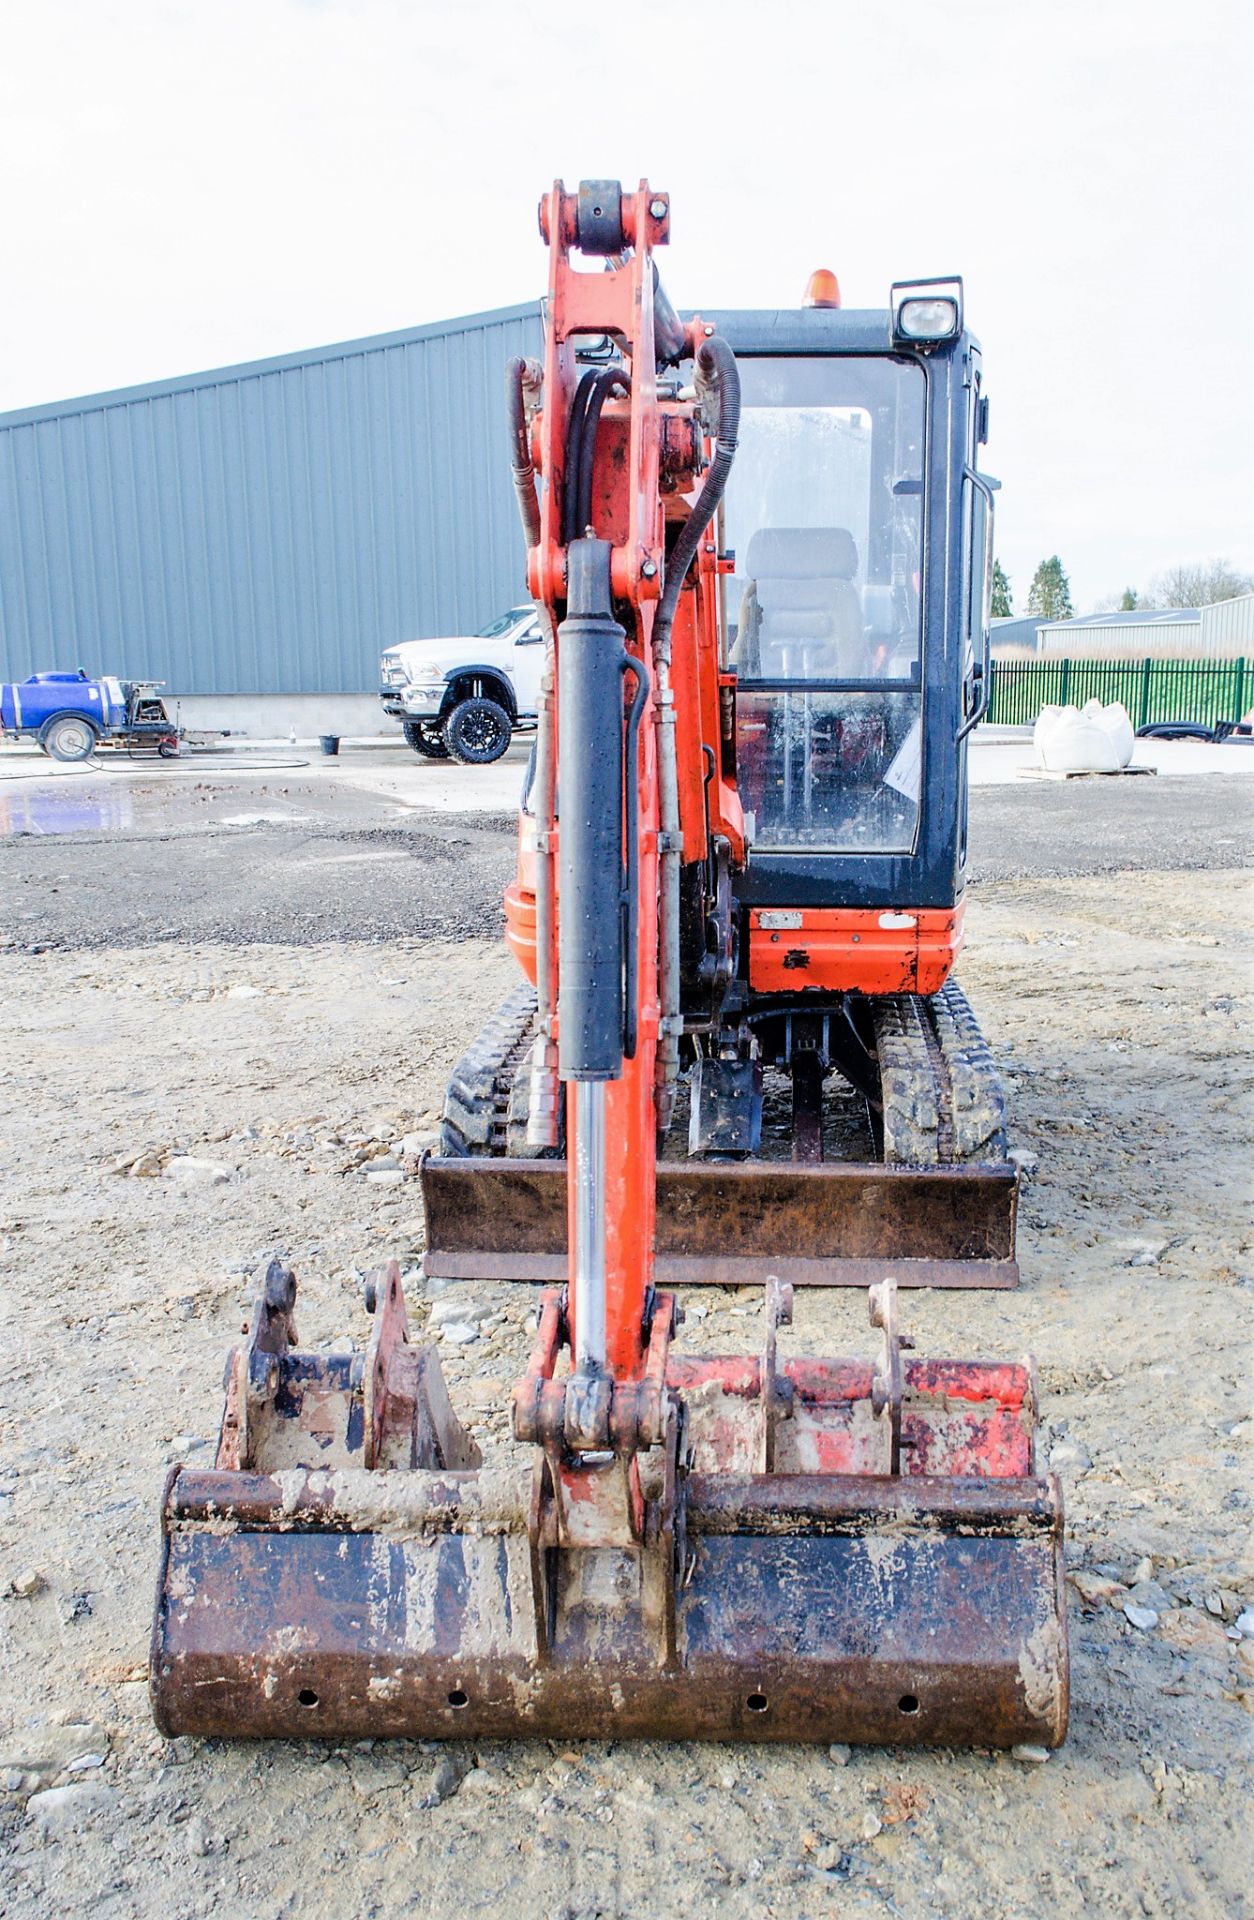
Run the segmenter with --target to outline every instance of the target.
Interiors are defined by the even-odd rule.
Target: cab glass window
[[[726,494],[723,540],[736,554],[736,572],[728,582],[729,663],[739,675],[738,750],[742,795],[756,815],[758,847],[908,852],[917,832],[921,739],[921,601],[926,381],[913,361],[884,357],[742,359],[742,410],[739,446]]]

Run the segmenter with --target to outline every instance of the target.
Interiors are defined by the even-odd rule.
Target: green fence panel
[[[996,662],[993,666],[988,721],[999,725],[1033,724],[1045,705],[1082,704],[1095,697],[1105,705],[1117,700],[1125,706],[1135,727],[1161,722],[1180,721],[1212,726],[1219,720],[1238,721],[1250,696],[1245,660],[1157,660],[1149,657],[1139,660],[1086,660],[1058,659]]]

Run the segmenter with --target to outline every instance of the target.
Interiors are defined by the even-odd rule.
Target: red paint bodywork
[[[948,978],[962,945],[965,899],[949,909],[804,909],[788,914],[768,909],[750,910],[749,981],[755,992],[796,994],[808,988],[830,992],[856,990],[869,994],[936,994]],[[800,924],[780,927],[781,917]]]

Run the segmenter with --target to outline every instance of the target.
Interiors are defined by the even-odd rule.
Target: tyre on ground
[[[467,698],[454,708],[445,724],[444,735],[449,752],[459,763],[478,765],[494,762],[506,752],[512,735],[512,724],[509,714],[497,701],[484,696]]]
[[[422,757],[440,760],[450,758],[449,751],[438,726],[424,722],[403,722],[403,733],[407,745]]]
[[[40,746],[53,759],[63,762],[73,762],[87,759],[95,748],[99,735],[91,720],[77,715],[63,715],[50,720],[39,735]]]

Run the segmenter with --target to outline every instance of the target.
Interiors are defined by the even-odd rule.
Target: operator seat
[[[865,670],[866,638],[859,593],[854,583],[858,569],[857,547],[850,532],[844,528],[760,528],[749,540],[745,565],[748,580],[741,611],[734,662],[741,676],[751,679],[816,679],[861,677]]]

